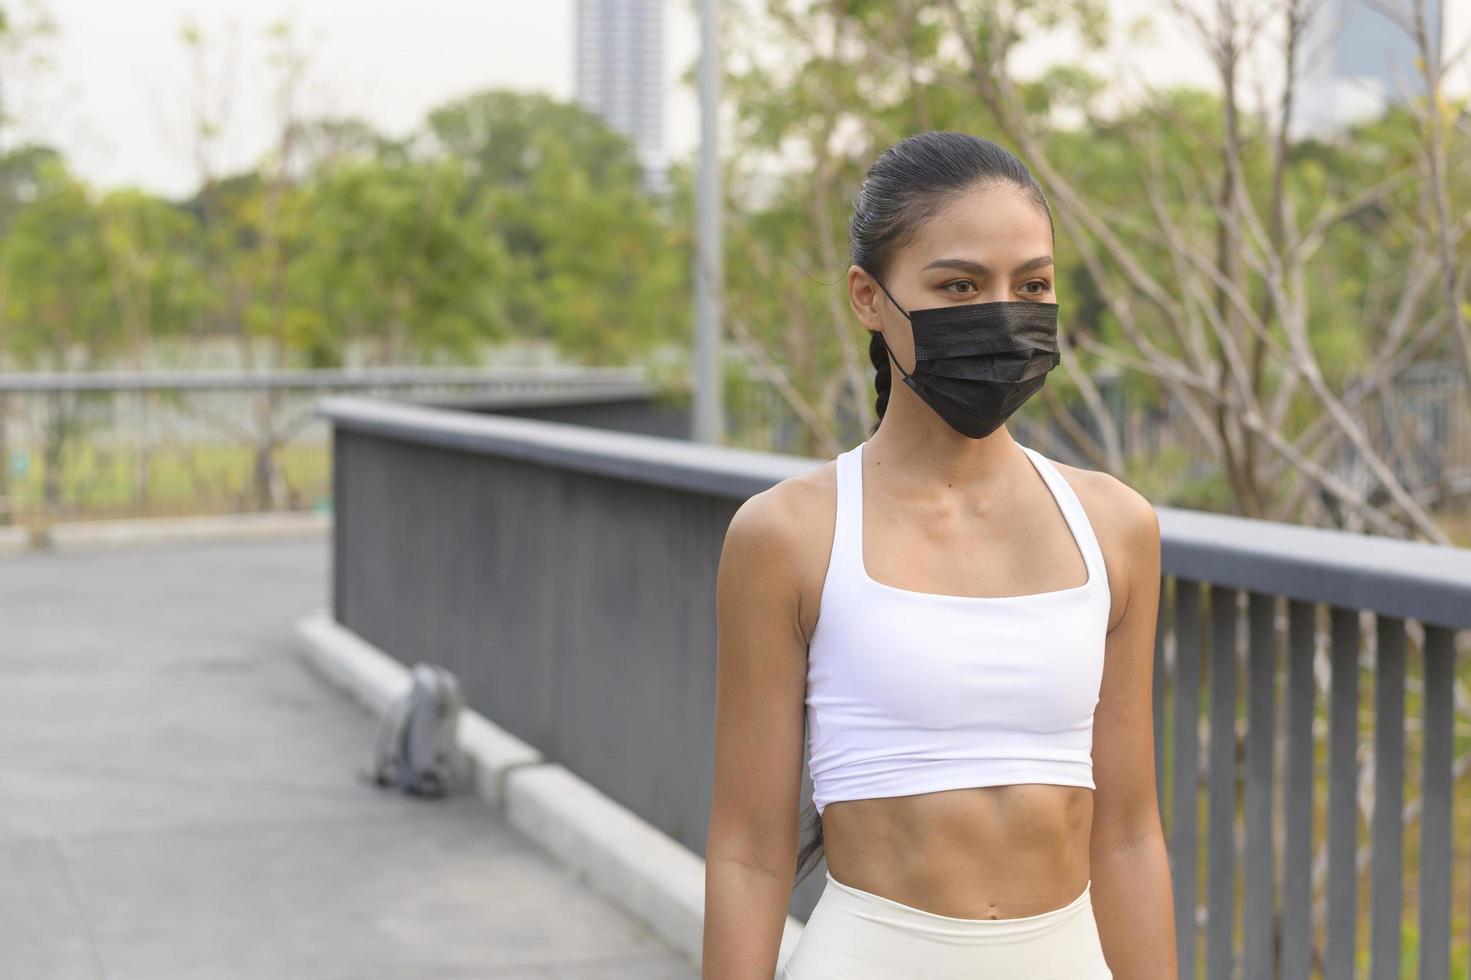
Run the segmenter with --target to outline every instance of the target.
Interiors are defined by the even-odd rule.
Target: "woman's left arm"
[[[1152,705],[1153,664],[1161,572],[1159,522],[1152,505],[1135,490],[1109,477],[1113,485],[1102,508],[1108,512],[1112,555],[1110,581],[1117,573],[1123,580],[1113,594],[1124,599],[1124,611],[1107,632],[1104,674],[1094,721],[1093,768],[1096,785],[1090,846],[1090,870],[1092,901],[1105,957],[1116,980],[1175,980],[1178,976],[1172,886],[1156,791]]]

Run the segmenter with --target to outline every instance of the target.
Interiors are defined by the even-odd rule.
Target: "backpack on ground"
[[[412,795],[430,797],[445,796],[455,787],[463,770],[463,754],[458,744],[457,731],[464,700],[459,681],[450,671],[437,665],[421,662],[412,667],[412,686],[388,706],[380,722],[376,740],[371,780],[379,786],[394,786]]]

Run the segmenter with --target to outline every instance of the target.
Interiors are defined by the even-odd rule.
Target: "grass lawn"
[[[47,511],[43,506],[44,468],[38,453],[32,452],[27,473],[11,475],[12,523],[25,524],[44,516],[48,521],[216,514],[258,510],[253,476],[254,452],[250,447],[231,445],[197,445],[180,448],[154,447],[147,453],[145,481],[143,455],[134,448],[103,449],[80,444],[65,454],[60,481],[60,503]],[[285,481],[288,509],[296,510],[326,507],[330,499],[330,447],[310,444],[280,447],[274,460]]]

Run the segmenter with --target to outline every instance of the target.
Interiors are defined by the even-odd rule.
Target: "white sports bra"
[[[862,558],[863,524],[862,443],[836,457],[837,501],[834,538],[815,628],[809,643],[806,697],[808,767],[814,783],[813,801],[819,814],[832,801],[912,795],[946,789],[1020,783],[1052,783],[1094,788],[1091,757],[1094,709],[1098,703],[1111,601],[1104,558],[1086,513],[1070,485],[1047,457],[1022,446],[1053,495],[1084,558],[1089,578],[1079,587],[1002,598],[914,592],[871,580]]]

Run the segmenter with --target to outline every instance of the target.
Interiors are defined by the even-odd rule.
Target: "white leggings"
[[[926,911],[841,883],[828,872],[825,887],[779,977],[783,980],[1004,980],[1111,980],[1113,975],[1105,961],[1091,904],[1091,882],[1066,906],[1030,916],[995,919],[973,919],[952,917]]]

